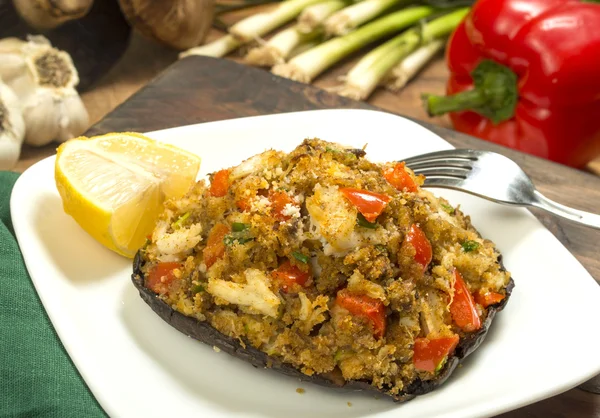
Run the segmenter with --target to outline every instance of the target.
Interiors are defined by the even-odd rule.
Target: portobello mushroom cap
[[[133,269],[132,280],[133,284],[138,290],[142,299],[165,321],[184,334],[210,346],[218,348],[257,367],[266,368],[271,368],[286,375],[305,381],[328,387],[373,391],[392,397],[395,402],[404,402],[432,391],[441,385],[447,380],[458,365],[470,354],[475,351],[484,340],[496,314],[504,308],[514,287],[514,282],[511,278],[506,288],[506,297],[499,303],[488,307],[486,319],[479,330],[461,339],[452,356],[449,357],[442,369],[434,379],[428,380],[415,380],[399,394],[393,394],[387,391],[378,389],[367,381],[355,380],[345,381],[338,367],[328,374],[315,374],[311,376],[305,375],[291,365],[269,355],[253,347],[248,342],[244,348],[238,340],[220,333],[208,323],[184,315],[173,309],[153,292],[145,287],[142,266],[143,262],[139,251],[133,261]],[[502,255],[497,259],[503,271]]]

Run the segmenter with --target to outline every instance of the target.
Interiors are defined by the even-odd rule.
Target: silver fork
[[[424,187],[436,187],[453,189],[466,192],[501,204],[517,206],[531,206],[539,208],[574,222],[594,228],[600,229],[600,215],[595,214],[571,208],[553,201],[543,195],[537,190],[528,175],[512,160],[500,154],[492,152],[467,149],[453,149],[425,154],[402,160],[417,174],[422,174],[426,176]]]

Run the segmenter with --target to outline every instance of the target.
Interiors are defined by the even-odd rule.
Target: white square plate
[[[561,393],[600,373],[599,333],[593,331],[600,325],[600,287],[574,257],[526,210],[497,205],[469,195],[445,190],[434,190],[462,207],[482,234],[497,244],[517,285],[506,309],[497,316],[484,343],[444,385],[433,392],[404,404],[395,404],[385,396],[377,400],[372,394],[324,388],[290,378],[271,370],[258,369],[185,336],[164,322],[141,300],[130,280],[131,262],[101,247],[64,213],[54,182],[54,156],[32,166],[18,180],[11,197],[11,212],[16,234],[29,272],[45,308],[65,348],[96,398],[109,415],[123,417],[223,417],[228,416],[261,417],[447,417],[468,418],[498,414]],[[420,153],[451,148],[447,142],[414,122],[388,113],[358,110],[321,110],[245,118],[181,127],[149,133],[150,137],[177,145],[202,156],[201,177],[271,147],[289,152],[307,136],[361,147],[368,142],[367,157],[374,161],[396,160]],[[304,395],[296,392],[298,386],[306,389]]]

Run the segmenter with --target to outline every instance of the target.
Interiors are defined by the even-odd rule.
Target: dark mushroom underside
[[[346,381],[338,374],[323,374],[307,376],[292,366],[266,354],[248,344],[243,348],[239,341],[222,334],[207,323],[184,315],[174,310],[153,292],[143,286],[142,261],[138,251],[134,260],[132,279],[134,285],[138,290],[142,299],[164,320],[176,329],[188,336],[206,344],[215,347],[247,362],[256,367],[271,368],[291,377],[323,386],[359,390],[366,390],[378,392],[390,396],[397,402],[405,402],[417,396],[430,392],[445,382],[461,361],[478,348],[483,341],[497,312],[501,311],[506,304],[514,286],[512,277],[506,289],[506,296],[502,302],[489,308],[487,317],[479,331],[466,337],[461,340],[454,353],[448,360],[441,371],[435,379],[424,381],[419,379],[410,384],[404,391],[396,395],[383,390],[378,389],[367,381]]]

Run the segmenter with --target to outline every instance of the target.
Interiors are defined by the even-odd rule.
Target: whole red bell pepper
[[[450,112],[450,118],[456,130],[496,143],[574,167],[581,167],[600,154],[600,4],[578,0],[478,0],[466,18],[451,35],[446,54],[446,60],[451,74],[447,84],[448,97],[425,95],[425,105],[430,115],[439,115]]]

